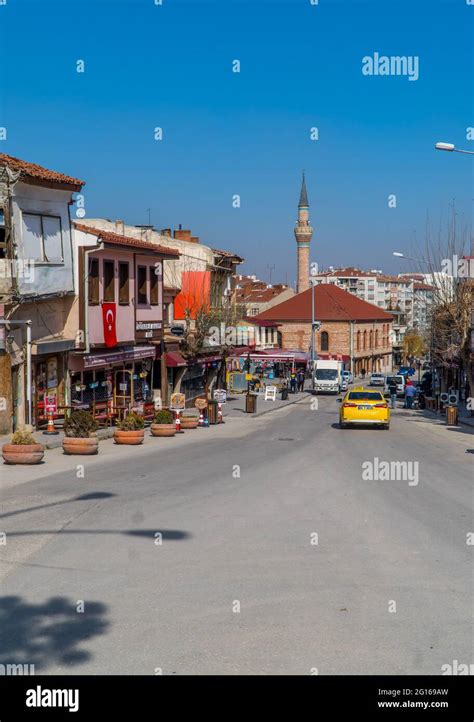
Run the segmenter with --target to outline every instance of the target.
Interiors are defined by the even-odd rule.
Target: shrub
[[[97,422],[88,411],[79,409],[72,412],[64,421],[64,432],[66,437],[77,438],[89,438],[93,432],[97,430],[98,426]]]
[[[36,441],[29,428],[22,428],[15,431],[11,438],[11,443],[14,445],[26,445],[37,444],[38,442]]]
[[[161,409],[155,414],[154,421],[155,424],[170,424],[174,423],[174,418],[172,412],[167,409]]]
[[[130,412],[125,418],[118,422],[117,426],[119,430],[124,431],[131,431],[140,430],[144,428],[144,417],[134,412]]]

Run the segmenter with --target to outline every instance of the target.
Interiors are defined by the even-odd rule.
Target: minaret
[[[303,174],[302,183],[298,208],[298,219],[294,231],[297,244],[297,293],[301,293],[309,288],[309,276],[310,244],[313,233],[313,229],[310,225],[309,218],[309,206],[304,171]]]

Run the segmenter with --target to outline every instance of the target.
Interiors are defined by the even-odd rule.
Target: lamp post
[[[435,149],[450,152],[456,152],[464,154],[470,154],[474,155],[474,151],[469,151],[461,149],[456,148],[454,144],[450,143],[442,142],[437,142],[435,145]]]

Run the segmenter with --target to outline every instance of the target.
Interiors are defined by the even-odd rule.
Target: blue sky
[[[322,266],[346,264],[395,271],[410,269],[392,257],[392,250],[412,251],[424,241],[427,218],[435,229],[446,219],[453,199],[461,222],[469,223],[473,196],[471,157],[434,151],[434,142],[446,139],[465,149],[474,149],[474,141],[466,139],[466,128],[474,126],[471,43],[474,7],[461,0],[321,0],[315,6],[308,0],[163,0],[161,7],[152,0],[9,0],[0,8],[1,68],[0,95],[0,126],[7,128],[7,141],[0,143],[2,151],[87,180],[84,191],[87,217],[121,218],[130,223],[148,223],[148,208],[155,227],[188,227],[210,246],[236,251],[247,259],[244,270],[268,280],[272,265],[272,280],[295,282],[295,243],[293,233],[302,167],[306,171],[313,235],[312,258]],[[364,55],[419,56],[419,79],[415,82],[405,77],[365,77],[361,71]],[[163,141],[154,141],[154,127],[163,127]],[[319,128],[319,141],[310,141],[310,127]],[[85,73],[76,73],[76,60],[85,60]],[[232,208],[232,195],[241,195],[241,208]],[[388,195],[396,194],[397,208],[388,208]],[[231,72],[234,59],[241,60],[241,73]]]

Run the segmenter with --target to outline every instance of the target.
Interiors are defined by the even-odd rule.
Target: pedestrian
[[[391,408],[394,409],[396,408],[397,390],[397,385],[396,381],[394,377],[390,377],[388,380],[388,389],[390,397],[391,403]]]
[[[416,388],[413,383],[408,383],[405,390],[405,408],[410,409],[413,407],[413,400],[416,394]]]
[[[303,370],[301,369],[300,369],[297,374],[297,380],[298,392],[303,392],[304,390],[305,375]]]
[[[297,386],[297,379],[296,374],[293,370],[290,375],[290,383],[291,393],[296,394]]]

